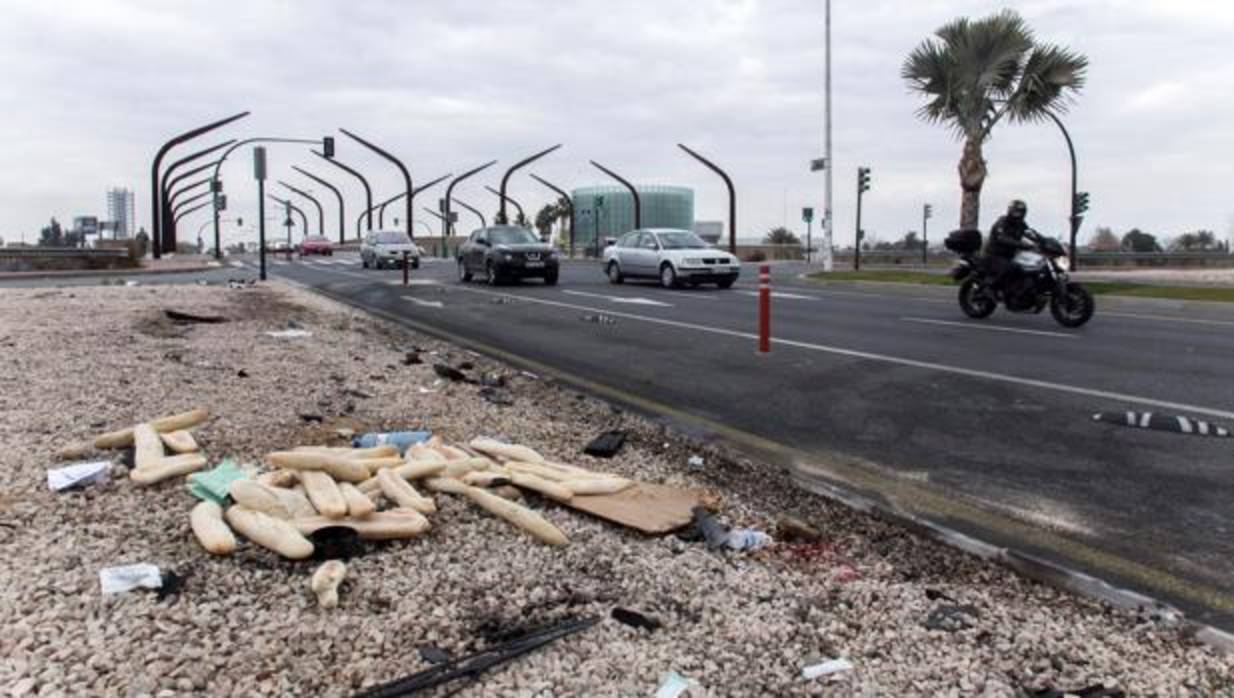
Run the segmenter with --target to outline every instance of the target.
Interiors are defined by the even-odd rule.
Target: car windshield
[[[406,234],[401,232],[384,232],[377,234],[376,241],[377,244],[410,244],[410,239]]]
[[[528,230],[523,228],[512,227],[508,228],[493,229],[489,231],[489,239],[492,244],[531,244],[539,242],[538,238]]]
[[[680,232],[658,233],[657,236],[665,249],[703,249],[707,247],[706,243],[693,232]]]

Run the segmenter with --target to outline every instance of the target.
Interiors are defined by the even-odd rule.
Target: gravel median
[[[460,694],[471,696],[651,696],[664,672],[675,671],[701,685],[690,696],[1021,696],[1037,689],[1116,685],[1132,696],[1234,695],[1234,663],[1176,627],[1071,596],[883,521],[794,489],[784,473],[668,432],[663,427],[557,384],[375,319],[299,289],[273,284],[246,289],[188,286],[0,291],[0,557],[0,683],[14,695],[133,696],[343,696],[427,667],[419,648],[431,645],[459,658],[517,630],[574,617],[602,617],[598,625],[490,671]],[[302,444],[330,443],[341,426],[364,432],[427,428],[452,443],[488,435],[526,444],[559,461],[648,481],[703,489],[720,497],[726,523],[776,533],[776,518],[790,514],[822,532],[820,543],[778,543],[755,552],[717,552],[682,536],[647,537],[529,495],[524,501],[570,537],[568,547],[544,546],[457,496],[438,495],[432,530],[421,538],[374,545],[351,563],[335,609],[320,609],[308,583],[317,563],[285,561],[244,540],[232,557],[208,557],[189,533],[189,512],[195,502],[179,478],[146,489],[129,482],[117,451],[111,482],[60,493],[47,491],[46,474],[62,445],[201,405],[213,416],[193,433],[213,464],[225,456],[255,465],[265,453]],[[162,598],[145,590],[102,596],[97,572],[103,567],[146,562],[184,578],[179,590]],[[596,433],[616,427],[630,432],[626,446],[610,461],[582,456],[582,448]],[[433,362],[459,367],[506,387],[486,387],[439,378]],[[162,315],[162,308],[227,317],[226,323],[176,325]],[[632,628],[610,617],[617,606],[658,619],[658,630]],[[843,656],[853,669],[806,681],[802,668]],[[312,335],[277,339],[264,333],[290,328]]]

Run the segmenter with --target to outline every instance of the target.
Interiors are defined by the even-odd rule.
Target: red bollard
[[[761,265],[759,275],[759,338],[758,353],[770,353],[770,303],[771,299],[770,280],[770,265]]]
[[[409,270],[410,266],[408,257],[409,253],[407,251],[403,251],[403,262],[402,266],[403,276],[403,286],[409,286]]]

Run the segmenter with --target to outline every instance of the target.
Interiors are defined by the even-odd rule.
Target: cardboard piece
[[[692,521],[692,508],[701,504],[701,492],[656,484],[640,482],[616,494],[603,495],[577,496],[561,504],[616,524],[635,529],[648,534],[665,534],[686,526]]]

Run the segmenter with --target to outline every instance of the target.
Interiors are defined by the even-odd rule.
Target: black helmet
[[[1022,220],[1026,219],[1027,213],[1027,206],[1025,202],[1017,199],[1012,201],[1009,205],[1007,211],[1008,218],[1009,217],[1016,220]]]

